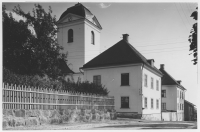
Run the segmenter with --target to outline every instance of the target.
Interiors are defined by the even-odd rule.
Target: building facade
[[[195,105],[190,102],[186,100],[184,100],[184,120],[187,121],[195,121],[197,116],[196,117]]]
[[[163,73],[162,82],[162,90],[161,94],[162,98],[162,103],[161,105],[163,114],[165,112],[176,112],[176,121],[184,121],[184,107],[185,91],[186,89],[181,85],[181,81],[179,80],[180,81],[175,80],[169,73],[168,74],[164,68],[164,64],[161,64],[161,66],[159,70]]]
[[[155,120],[161,120],[161,80],[162,74],[154,65],[154,60],[148,60],[133,47],[128,41],[128,34],[124,34],[123,39],[84,65],[83,64],[84,76],[84,80],[97,83],[97,82],[103,84],[110,91],[109,94],[110,96],[114,96],[115,100],[115,108],[118,113],[123,113],[137,115],[144,119]]]

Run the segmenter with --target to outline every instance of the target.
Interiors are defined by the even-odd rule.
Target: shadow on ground
[[[107,129],[112,128],[117,128],[115,129],[122,128],[128,128],[141,127],[141,129],[184,129],[192,126],[193,125],[185,124],[142,124],[140,125],[136,124],[138,125],[134,125],[128,124],[130,125],[114,125],[110,126],[96,127],[96,129],[101,128],[99,129],[104,128],[109,128]]]

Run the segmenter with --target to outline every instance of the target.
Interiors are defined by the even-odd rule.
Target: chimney
[[[163,69],[164,71],[164,64],[160,64],[160,69]]]
[[[128,40],[128,36],[130,35],[126,34],[123,34],[123,39],[124,41],[129,42]]]
[[[181,84],[181,80],[177,80],[178,83]]]
[[[77,6],[81,5],[82,4],[78,2],[78,3],[74,5]]]

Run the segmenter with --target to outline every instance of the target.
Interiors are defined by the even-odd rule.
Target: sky
[[[190,33],[192,26],[195,22],[190,16],[193,11],[195,11],[198,3],[194,2],[159,3],[151,2],[149,3],[145,2],[141,3],[128,1],[130,2],[113,2],[107,3],[98,2],[93,3],[85,2],[81,2],[84,6],[88,8],[96,17],[100,23],[102,27],[101,36],[101,53],[122,39],[122,34],[129,34],[129,43],[131,44],[141,53],[148,59],[155,59],[155,66],[159,69],[161,64],[165,64],[165,69],[174,79],[183,81],[181,83],[187,90],[185,96],[186,100],[187,100],[196,105],[197,105],[198,101],[198,97],[197,96],[199,92],[197,83],[198,81],[198,71],[197,65],[193,65],[192,60],[194,56],[190,55],[188,37]],[[44,8],[46,11],[50,5],[53,11],[53,15],[56,15],[56,19],[58,20],[62,13],[70,7],[75,5],[78,1],[73,3],[71,2],[55,2],[51,3],[47,2],[40,3]],[[12,10],[15,6],[20,5],[23,11],[27,12],[30,11],[31,13],[35,3],[39,3],[40,2],[24,3],[18,3],[3,3],[3,5],[6,5],[7,10]]]

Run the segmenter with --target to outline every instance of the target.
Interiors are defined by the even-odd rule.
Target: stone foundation
[[[94,110],[80,109],[67,109],[65,110],[3,110],[3,128],[7,127],[24,126],[29,126],[47,124],[57,124],[64,123],[69,122],[67,123],[84,122],[99,121],[112,120],[116,119],[116,115],[115,111],[100,110],[92,109]]]

